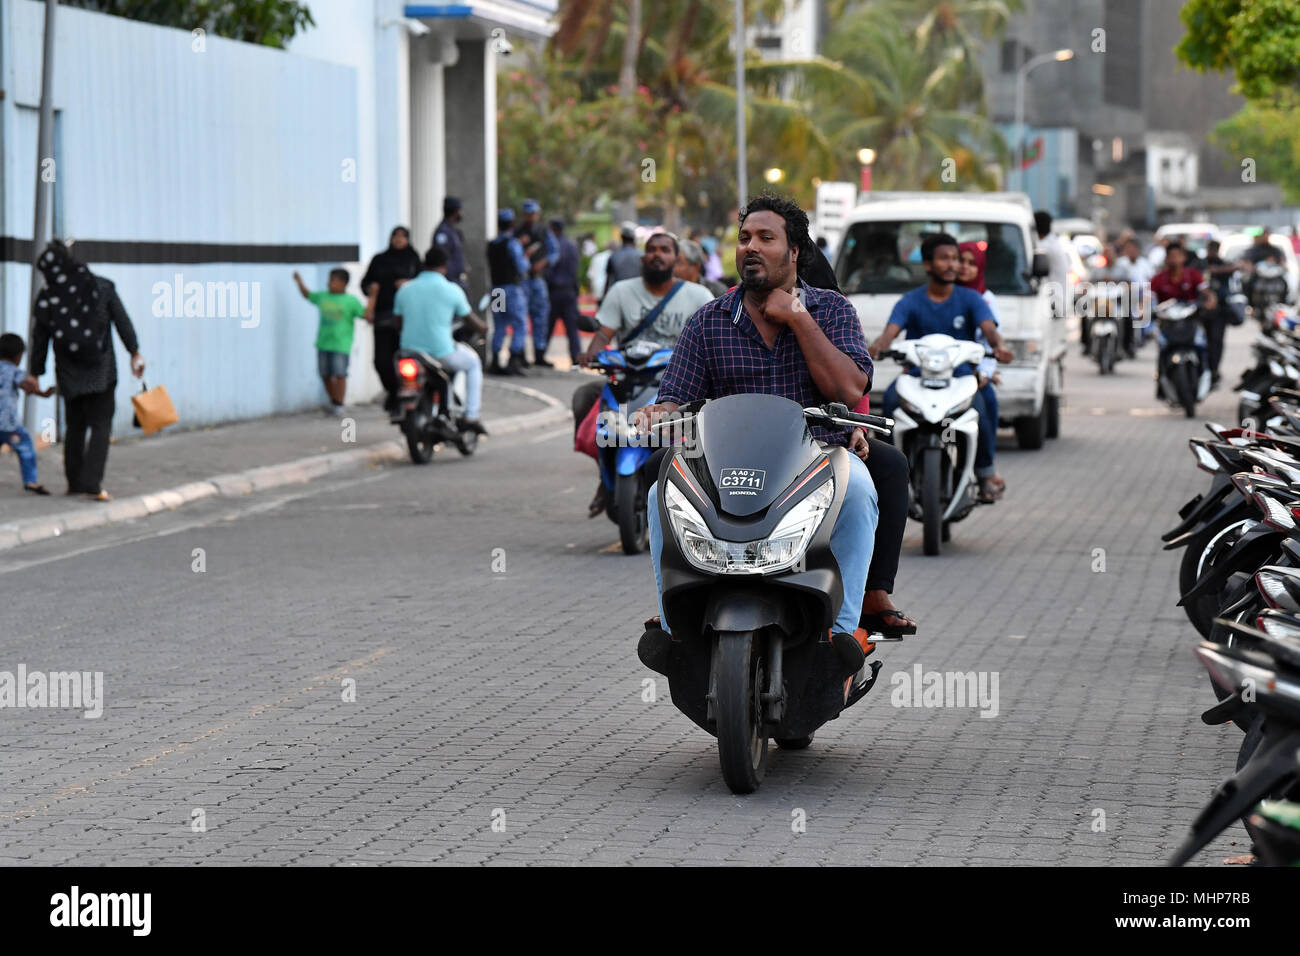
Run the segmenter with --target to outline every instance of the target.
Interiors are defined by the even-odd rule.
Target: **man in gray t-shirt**
[[[678,281],[673,274],[679,253],[677,240],[665,233],[656,233],[647,240],[642,260],[640,277],[618,281],[608,289],[596,317],[600,327],[578,363],[588,367],[597,354],[616,339],[620,347]],[[653,342],[665,347],[673,347],[686,323],[698,309],[714,298],[704,286],[689,282],[682,284],[648,328],[637,337],[638,341]],[[575,391],[572,402],[576,430],[599,398],[604,382],[597,380],[581,386]],[[606,507],[606,490],[602,482],[590,506],[589,514],[593,517],[601,513]]]

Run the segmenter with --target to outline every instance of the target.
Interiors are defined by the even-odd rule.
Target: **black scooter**
[[[397,400],[390,416],[391,423],[398,425],[407,441],[409,455],[414,464],[424,464],[430,461],[438,444],[444,442],[452,443],[466,457],[476,450],[480,434],[486,434],[482,428],[467,427],[464,423],[467,399],[467,375],[446,367],[430,354],[418,350],[399,349],[393,358],[399,384]],[[457,342],[464,342],[477,351],[482,337],[467,326],[461,326],[452,336]]]
[[[682,408],[691,425],[685,444],[670,448],[659,467],[656,500],[663,536],[661,563],[664,612],[673,634],[648,629],[638,649],[643,664],[668,677],[674,705],[703,729],[716,736],[723,777],[733,793],[752,793],[765,774],[769,737],[786,750],[809,746],[816,729],[864,696],[874,683],[881,662],[864,660],[863,650],[851,635],[830,633],[843,593],[840,571],[829,545],[848,485],[851,453],[840,447],[824,447],[813,438],[807,424],[865,428],[888,436],[891,420],[849,412],[842,403],[807,409],[779,396],[745,393]]]

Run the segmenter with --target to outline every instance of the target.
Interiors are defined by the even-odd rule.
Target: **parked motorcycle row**
[[[1170,863],[1183,866],[1238,819],[1245,825],[1256,859],[1264,865],[1300,865],[1300,393],[1275,383],[1262,403],[1259,430],[1209,424],[1210,438],[1192,438],[1189,443],[1197,467],[1211,475],[1210,489],[1188,501],[1178,513],[1183,522],[1163,536],[1167,550],[1183,549],[1179,578],[1180,604],[1202,638],[1196,649],[1218,702],[1201,716],[1211,726],[1232,723],[1243,735],[1234,774],[1217,788]]]

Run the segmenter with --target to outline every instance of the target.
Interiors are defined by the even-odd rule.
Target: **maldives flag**
[[[1023,148],[1021,167],[1022,170],[1028,168],[1042,159],[1044,152],[1044,140],[1040,135],[1031,143],[1026,143]]]

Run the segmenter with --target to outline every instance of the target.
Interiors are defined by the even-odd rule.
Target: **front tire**
[[[647,492],[642,486],[642,481],[639,472],[632,475],[621,475],[617,477],[615,491],[615,508],[623,553],[630,555],[638,554],[646,548],[648,540]]]
[[[1197,376],[1193,365],[1181,362],[1173,372],[1174,385],[1178,401],[1185,411],[1185,417],[1190,418],[1195,417],[1197,398]]]
[[[943,526],[941,485],[942,477],[941,463],[942,451],[938,448],[926,448],[922,460],[922,479],[923,551],[926,556],[940,555]]]
[[[752,793],[759,787],[765,774],[768,750],[766,730],[763,721],[761,695],[767,678],[763,653],[757,650],[755,632],[720,632],[716,675],[716,721],[719,757],[723,778],[730,790],[738,794]]]

